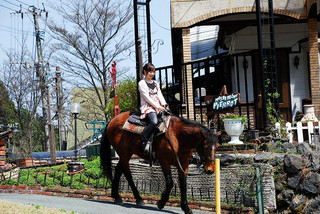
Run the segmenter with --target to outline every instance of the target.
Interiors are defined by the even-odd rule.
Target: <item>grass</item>
[[[68,211],[61,209],[49,208],[37,205],[26,205],[18,203],[10,202],[4,200],[0,200],[0,213],[3,214],[49,214],[76,214],[76,212],[72,211]]]

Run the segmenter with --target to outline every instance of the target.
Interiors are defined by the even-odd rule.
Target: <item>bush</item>
[[[8,179],[10,180],[5,180],[0,184],[4,185],[8,185],[17,186],[18,184],[18,182],[17,181],[13,179]]]

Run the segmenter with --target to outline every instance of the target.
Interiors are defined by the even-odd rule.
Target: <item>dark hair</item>
[[[143,71],[142,71],[144,75],[144,71],[148,72],[147,73],[151,71],[154,71],[155,70],[155,66],[151,63],[146,63],[143,67]]]

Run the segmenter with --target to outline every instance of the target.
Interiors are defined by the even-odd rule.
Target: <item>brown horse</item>
[[[171,165],[176,166],[178,170],[178,175],[180,187],[181,201],[181,208],[187,213],[193,213],[187,204],[186,182],[186,178],[188,170],[189,160],[195,148],[204,166],[206,174],[212,174],[215,169],[214,161],[217,139],[217,135],[213,135],[208,128],[197,122],[173,116],[171,116],[170,124],[166,133],[155,137],[154,136],[153,147],[156,153],[157,159],[163,171],[166,183],[164,192],[157,204],[158,208],[162,209],[169,198],[170,191],[173,187],[173,183],[171,169]],[[119,183],[120,177],[123,173],[128,181],[138,205],[145,205],[133,181],[129,165],[129,161],[132,155],[135,154],[144,159],[148,160],[148,156],[144,155],[141,150],[141,136],[121,129],[129,116],[129,112],[125,112],[113,118],[106,128],[102,136],[100,153],[101,161],[101,165],[104,173],[108,178],[112,180],[112,190],[111,195],[114,199],[116,203],[121,204],[122,200],[118,192]],[[115,169],[114,178],[112,179],[111,156],[111,151],[110,146],[111,144],[119,156],[119,161]],[[170,145],[169,138],[172,143],[172,148]]]

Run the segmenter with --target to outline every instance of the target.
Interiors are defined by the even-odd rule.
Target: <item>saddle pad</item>
[[[143,126],[138,125],[134,124],[131,123],[127,120],[123,126],[123,129],[130,132],[138,134],[142,135],[141,134],[145,127]],[[170,120],[170,116],[169,116],[165,118],[165,122],[161,122],[158,126],[159,132],[160,130],[159,134],[162,134],[166,132],[166,127],[168,127]]]

